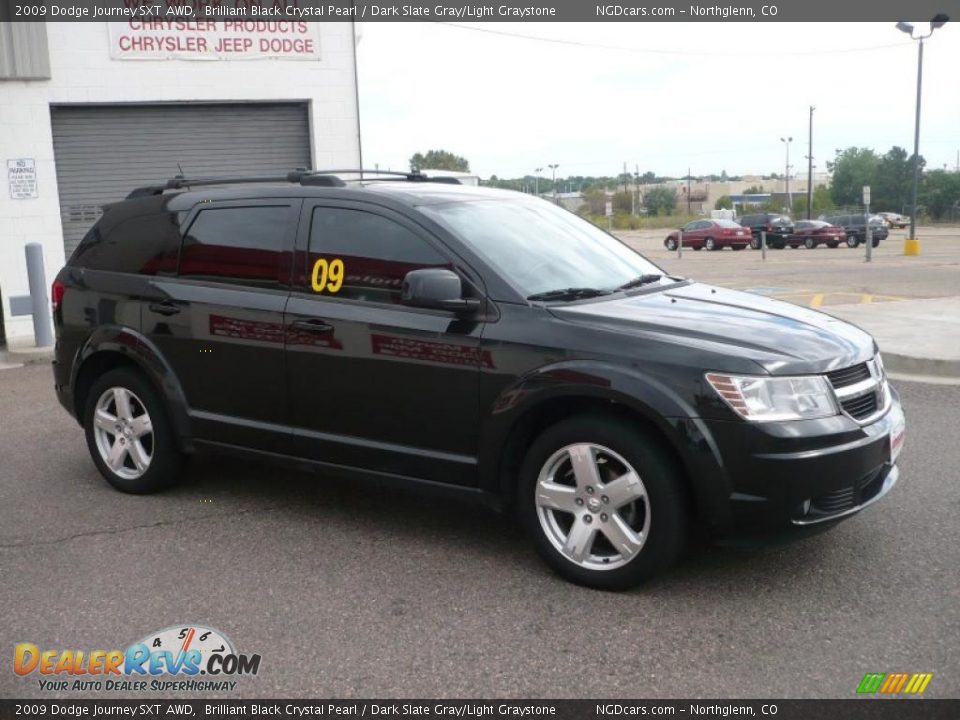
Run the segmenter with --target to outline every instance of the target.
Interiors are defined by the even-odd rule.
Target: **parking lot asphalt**
[[[549,573],[510,520],[480,509],[318,475],[210,456],[193,461],[178,488],[152,497],[125,496],[108,488],[89,459],[80,429],[55,401],[49,367],[31,366],[0,371],[0,644],[8,659],[0,670],[0,697],[43,696],[36,679],[15,677],[9,664],[15,642],[31,642],[48,649],[121,649],[154,630],[182,623],[204,623],[225,632],[240,652],[261,654],[261,671],[221,697],[850,697],[865,672],[933,672],[929,697],[960,697],[960,522],[956,420],[960,387],[901,384],[909,424],[900,483],[885,500],[829,532],[789,546],[733,550],[694,543],[685,562],[654,582],[630,593],[611,594],[574,587]]]
[[[680,258],[662,245],[668,230],[619,231],[615,234],[670,272],[720,286],[750,290],[799,304],[825,308],[831,305],[867,302],[881,302],[960,295],[960,227],[931,226],[918,228],[917,234],[921,241],[921,256],[903,256],[903,244],[907,230],[890,230],[890,236],[875,249],[871,263],[865,263],[865,246],[853,250],[843,245],[834,249],[823,246],[811,250],[803,249],[768,250],[765,262],[760,252],[748,249],[738,252],[728,249],[711,252],[686,248]]]

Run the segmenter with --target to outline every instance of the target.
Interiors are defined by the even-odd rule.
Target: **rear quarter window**
[[[89,269],[145,275],[176,274],[181,238],[178,220],[175,215],[167,213],[157,213],[129,218],[105,230],[100,222],[95,224],[81,242],[71,259],[72,265]]]

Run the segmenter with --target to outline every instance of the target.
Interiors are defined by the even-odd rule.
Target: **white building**
[[[31,241],[43,244],[47,286],[100,212],[101,205],[123,199],[134,187],[161,182],[182,172],[187,176],[280,175],[298,167],[325,168],[361,167],[353,23],[130,22],[0,23],[0,159],[6,187],[0,188],[0,345],[5,337],[10,346],[33,343],[33,327],[30,315],[15,315],[29,291],[23,246]]]

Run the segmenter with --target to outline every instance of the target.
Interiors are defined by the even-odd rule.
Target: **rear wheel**
[[[849,248],[857,248],[859,244],[859,241],[856,235],[851,234],[846,237],[846,243]]]
[[[704,244],[705,248],[709,251],[713,251],[718,249],[714,239],[710,237],[705,239]]]
[[[88,449],[99,471],[114,488],[127,493],[142,494],[154,492],[173,484],[178,476],[182,458],[161,400],[151,384],[138,372],[131,368],[118,368],[105,374],[95,382],[89,393],[83,418]]]
[[[687,522],[678,470],[661,446],[627,422],[601,416],[581,416],[568,419],[546,430],[530,447],[521,472],[517,510],[544,561],[565,579],[595,588],[617,590],[635,586],[669,566],[679,556],[684,542]]]
[[[751,238],[750,245],[751,248],[756,250],[761,248],[760,238],[756,236]]]
[[[880,243],[880,239],[878,238],[872,238],[872,247],[878,247]]]
[[[815,240],[811,237],[807,237],[804,241],[804,247],[808,249],[815,249],[817,244]]]

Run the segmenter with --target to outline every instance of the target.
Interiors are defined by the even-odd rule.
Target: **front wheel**
[[[670,251],[676,251],[678,244],[676,238],[668,237],[664,243],[666,248]]]
[[[751,248],[757,250],[761,249],[761,242],[759,237],[755,236],[751,238],[750,245]]]
[[[859,241],[855,235],[848,235],[846,239],[846,243],[848,247],[854,249],[858,247]]]
[[[127,493],[142,494],[155,492],[174,483],[178,476],[182,458],[160,397],[149,382],[138,372],[131,368],[119,368],[106,373],[95,382],[89,393],[83,418],[88,449],[99,471],[114,488]]]
[[[811,237],[809,237],[804,240],[804,247],[808,249],[816,249],[816,241]]]
[[[713,251],[718,249],[714,239],[710,237],[705,239],[704,244],[705,248],[709,251]]]
[[[576,583],[600,589],[617,590],[633,587],[668,567],[679,557],[684,543],[687,520],[678,469],[660,445],[628,422],[602,416],[582,416],[563,421],[544,432],[530,447],[521,470],[517,508],[521,520],[545,562],[561,576]]]

